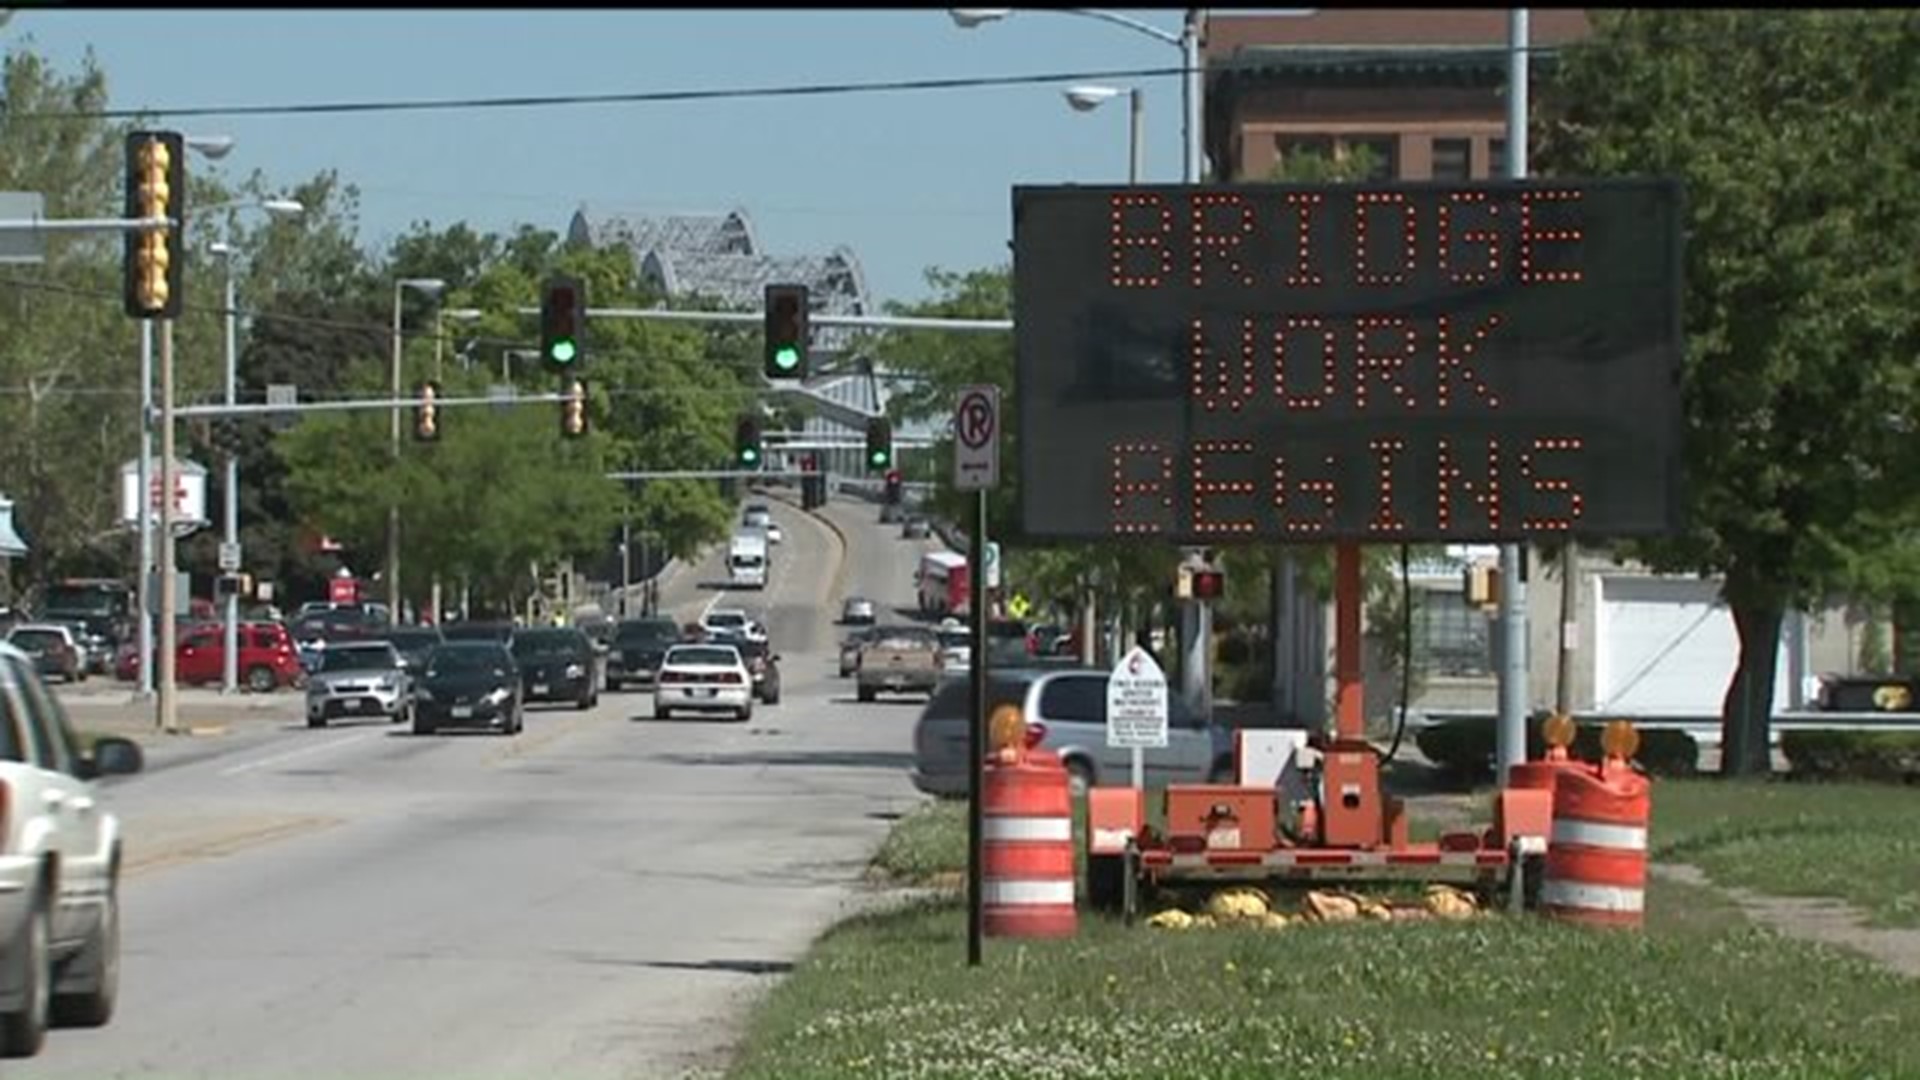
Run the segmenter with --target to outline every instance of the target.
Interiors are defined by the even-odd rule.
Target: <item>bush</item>
[[[1414,740],[1423,755],[1443,769],[1475,777],[1493,774],[1496,748],[1495,717],[1460,718],[1418,730]],[[1697,770],[1698,743],[1687,732],[1670,730],[1642,730],[1635,762],[1651,776],[1692,776]],[[1605,725],[1589,722],[1579,727],[1570,753],[1579,760],[1596,761],[1601,757],[1600,738]],[[1531,717],[1527,724],[1527,759],[1536,761],[1545,755],[1545,745],[1540,730],[1540,717]]]
[[[1888,782],[1920,782],[1920,733],[1860,731],[1795,731],[1782,734],[1781,746],[1795,774],[1818,779],[1852,779]]]

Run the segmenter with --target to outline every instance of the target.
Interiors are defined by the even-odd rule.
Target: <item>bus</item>
[[[970,583],[968,564],[965,556],[953,552],[939,551],[924,554],[916,574],[917,605],[922,614],[932,616],[960,615],[968,612]]]

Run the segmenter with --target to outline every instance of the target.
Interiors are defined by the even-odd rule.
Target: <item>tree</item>
[[[1719,575],[1741,640],[1740,660],[1722,707],[1727,772],[1766,772],[1777,645],[1784,612],[1849,588],[1886,586],[1890,567],[1911,568],[1920,507],[1911,483],[1920,449],[1912,435],[1920,406],[1914,359],[1920,328],[1920,282],[1910,270],[1920,231],[1912,214],[1920,97],[1920,21],[1902,11],[1670,10],[1595,13],[1592,41],[1568,49],[1541,99],[1538,164],[1554,175],[1671,175],[1686,185],[1684,413],[1689,514],[1683,533],[1626,549],[1659,570]]]

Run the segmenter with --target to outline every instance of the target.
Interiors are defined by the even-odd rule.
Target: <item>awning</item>
[[[15,529],[13,522],[13,501],[0,496],[0,557],[16,557],[25,556],[28,552],[28,547]]]

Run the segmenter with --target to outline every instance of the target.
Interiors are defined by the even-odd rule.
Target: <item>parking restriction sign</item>
[[[998,479],[1000,414],[998,386],[976,385],[963,388],[954,420],[955,467],[954,478],[956,490],[968,491],[990,490],[997,487]]]

